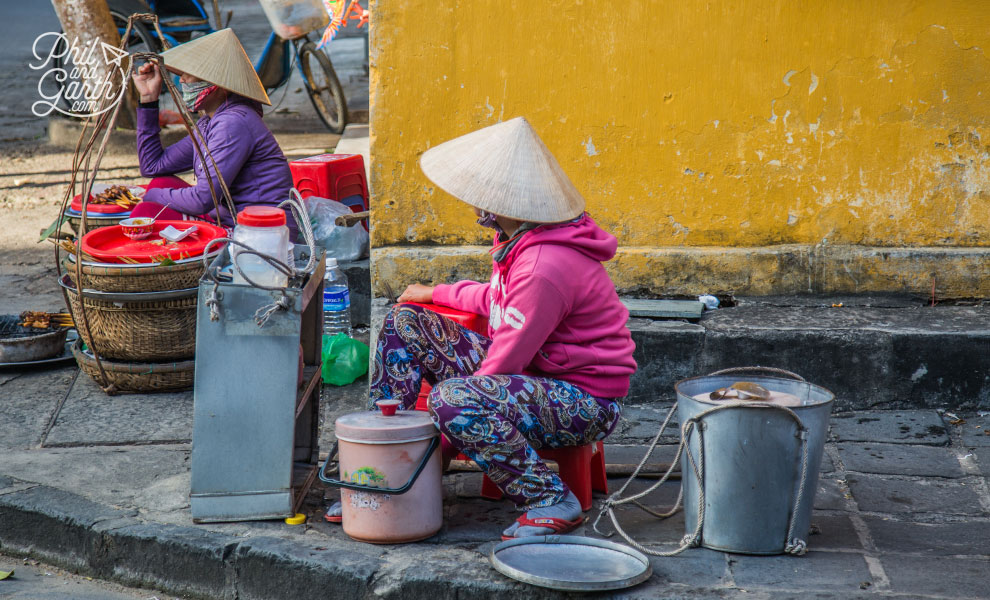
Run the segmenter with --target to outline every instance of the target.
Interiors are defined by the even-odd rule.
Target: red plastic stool
[[[592,501],[592,490],[608,493],[603,446],[603,442],[599,441],[595,443],[582,446],[557,448],[546,448],[536,451],[541,458],[557,462],[561,479],[575,494],[581,503],[583,512],[591,509]],[[419,303],[409,303],[427,308],[451,319],[463,326],[482,335],[487,335],[488,320],[483,316],[439,305]],[[500,499],[503,495],[501,491],[488,477],[484,475],[481,496],[490,499]],[[428,411],[428,398],[433,386],[423,380],[417,400],[416,410]],[[469,460],[465,455],[459,454],[457,458],[461,460]],[[445,447],[450,444],[445,438],[443,442]]]
[[[338,201],[348,206],[354,212],[367,211],[369,206],[369,194],[364,165],[363,156],[356,154],[323,154],[293,161],[289,165],[293,180],[293,185],[304,199],[313,195]],[[367,230],[367,222],[362,223]]]
[[[608,493],[603,446],[602,440],[588,445],[557,448],[545,448],[537,450],[537,454],[543,459],[557,462],[561,479],[579,499],[583,511],[589,511],[592,505],[592,490]],[[484,475],[482,486],[481,496],[490,499],[499,499],[503,496],[502,492],[488,477]]]

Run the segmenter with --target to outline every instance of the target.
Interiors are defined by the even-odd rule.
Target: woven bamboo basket
[[[126,215],[118,218],[95,218],[91,217],[87,219],[87,232],[101,228],[115,225],[126,218]],[[65,215],[64,219],[74,234],[78,235],[81,230],[82,216]]]
[[[195,355],[195,342],[197,294],[195,290],[188,296],[172,299],[153,301],[125,302],[83,297],[92,340],[84,323],[78,294],[74,288],[66,287],[72,313],[80,335],[88,347],[95,347],[101,358],[155,362],[188,359]]]
[[[113,384],[120,392],[156,392],[187,389],[193,386],[195,361],[190,360],[167,363],[142,363],[109,361],[101,357],[101,362],[109,384]],[[97,383],[102,385],[103,381],[95,358],[82,350],[81,341],[77,340],[72,347],[72,353],[81,370],[93,378]]]
[[[155,264],[146,266],[102,264],[97,265],[84,263],[82,267],[83,289],[105,292],[119,292],[123,293],[178,290],[197,287],[200,278],[206,270],[201,258],[171,265],[163,266]],[[67,273],[72,284],[76,287],[76,271],[74,262],[67,258],[62,261],[63,272]]]

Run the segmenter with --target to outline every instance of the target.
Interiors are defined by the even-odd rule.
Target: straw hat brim
[[[271,106],[271,102],[250,60],[236,36],[231,29],[227,28],[174,47],[162,53],[165,65],[169,70],[190,75],[234,93]]]
[[[518,118],[481,129],[443,143],[426,151],[420,159],[420,165],[426,176],[444,190],[467,204],[494,214],[525,222],[552,223],[570,220],[584,213],[585,200],[525,118]]]

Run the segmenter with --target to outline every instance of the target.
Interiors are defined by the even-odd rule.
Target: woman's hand
[[[140,67],[137,71],[132,74],[132,78],[140,97],[140,103],[153,102],[159,99],[163,83],[162,77],[156,64],[151,63],[146,63]]]
[[[426,304],[433,302],[433,293],[434,287],[420,284],[413,284],[408,286],[402,294],[398,298],[398,302],[414,302]]]

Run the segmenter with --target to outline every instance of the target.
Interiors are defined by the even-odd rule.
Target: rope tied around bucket
[[[794,536],[798,509],[802,505],[807,485],[809,432],[797,414],[789,408],[772,403],[758,402],[737,402],[712,407],[686,420],[680,427],[681,436],[676,453],[667,470],[655,484],[639,493],[623,498],[623,494],[649,460],[675,413],[677,405],[672,406],[643,458],[620,489],[608,497],[603,504],[593,524],[593,530],[607,538],[617,532],[634,548],[647,554],[660,557],[675,556],[692,547],[700,546],[705,518],[705,493],[704,476],[705,470],[704,419],[713,414],[733,408],[769,408],[787,413],[797,424],[802,456],[800,482],[793,506],[788,519],[788,529],[785,540],[785,552],[795,556],[804,556],[807,551],[807,542]],[[683,484],[672,509],[665,512],[657,512],[638,501],[653,492],[669,479],[681,461],[683,455],[687,455],[687,461],[698,484],[698,517],[694,532],[684,535],[677,549],[663,552],[649,549],[635,541],[620,525],[615,512],[616,507],[626,504],[631,504],[662,519],[672,516],[680,510],[683,500]],[[613,524],[614,532],[606,534],[599,529],[599,522],[606,513]],[[688,446],[690,438],[694,432],[698,437],[698,457],[696,461]]]

